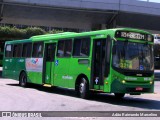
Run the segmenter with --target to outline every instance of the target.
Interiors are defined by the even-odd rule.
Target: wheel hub
[[[83,93],[84,89],[84,83],[81,83],[79,89],[80,93]]]

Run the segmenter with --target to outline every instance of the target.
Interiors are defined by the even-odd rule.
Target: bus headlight
[[[122,83],[125,84],[127,82],[124,80],[122,80]]]
[[[151,84],[154,82],[150,81],[150,85]]]

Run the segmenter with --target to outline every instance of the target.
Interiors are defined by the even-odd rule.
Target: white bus
[[[154,36],[154,43],[156,44],[160,44],[160,34],[153,34]]]

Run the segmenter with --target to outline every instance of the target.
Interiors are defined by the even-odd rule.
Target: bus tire
[[[82,76],[80,83],[79,82],[79,87],[78,92],[80,97],[84,99],[87,99],[89,96],[89,89],[87,80],[83,77]]]
[[[125,95],[125,93],[114,93],[115,97],[118,99],[122,99]]]
[[[23,72],[20,74],[19,81],[19,85],[23,87],[26,87],[27,85],[27,76],[25,72]]]

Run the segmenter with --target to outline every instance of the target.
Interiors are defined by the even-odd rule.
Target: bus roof
[[[67,35],[75,33],[76,32],[63,32],[61,33],[51,34],[39,35],[38,35],[31,37],[31,39],[35,39],[41,37],[56,36],[59,35]]]
[[[41,41],[45,40],[60,39],[65,39],[67,36],[67,38],[76,37],[90,36],[93,35],[102,35],[100,34],[107,35],[105,34],[109,33],[114,36],[115,32],[115,31],[120,30],[135,32],[146,33],[144,34],[149,34],[151,33],[142,30],[129,28],[117,28],[115,29],[111,29],[101,30],[86,32],[77,33],[73,32],[67,32],[55,34],[51,34],[41,35],[34,36],[29,39],[32,39],[34,41]]]
[[[66,32],[54,34],[50,34],[40,35],[32,36],[31,38],[27,39],[20,40],[16,40],[16,43],[30,42],[33,41],[40,41],[58,39],[62,39],[74,37],[81,37],[85,36],[100,35],[106,35],[108,33],[112,36],[116,35],[115,34],[115,31],[120,30],[125,31],[138,32],[147,34],[151,34],[148,32],[143,30],[128,28],[117,28],[115,29],[109,29],[101,30],[86,32],[77,33],[73,32]],[[15,39],[14,41],[7,41],[7,44],[11,43],[15,43]]]
[[[23,39],[21,40],[16,40],[10,41],[6,41],[7,44],[11,44],[17,42],[15,43],[20,43],[31,42],[31,39]]]

